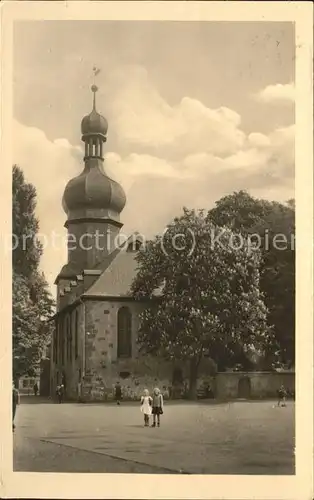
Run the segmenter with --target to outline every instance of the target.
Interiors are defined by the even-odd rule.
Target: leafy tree
[[[259,251],[250,252],[247,240],[239,235],[226,228],[224,232],[206,219],[203,211],[197,212],[184,209],[183,215],[172,222],[163,237],[158,236],[147,244],[137,255],[138,273],[132,285],[132,291],[137,299],[148,300],[149,304],[141,316],[141,323],[138,340],[142,351],[163,356],[171,360],[180,359],[189,363],[190,377],[190,397],[195,399],[198,370],[201,360],[208,355],[215,360],[220,368],[243,359],[249,360],[252,354],[263,354],[269,347],[272,342],[272,335],[266,321],[267,311],[259,290]]]
[[[13,231],[12,240],[13,246],[12,255],[13,263],[12,314],[13,356],[13,375],[15,380],[25,374],[34,375],[34,371],[40,360],[43,350],[50,338],[52,325],[46,322],[53,312],[54,303],[44,276],[39,270],[40,258],[42,254],[42,248],[37,239],[39,224],[35,214],[36,202],[36,191],[33,185],[26,182],[22,171],[16,164],[13,168],[13,204],[12,208],[13,214]]]
[[[279,349],[282,364],[293,365],[295,354],[295,258],[294,245],[295,223],[295,204],[293,199],[284,204],[254,198],[244,191],[240,191],[219,200],[214,208],[209,211],[207,219],[220,226],[226,225],[233,230],[238,230],[244,235],[250,235],[252,244],[259,246],[262,256],[260,267],[261,278],[260,286],[265,298],[265,302],[269,312],[269,321],[274,327],[275,336]]]
[[[39,229],[39,223],[35,214],[36,202],[36,188],[31,184],[26,182],[23,172],[17,165],[13,165],[12,194],[12,208],[13,214],[12,225],[13,233],[12,237],[13,255],[13,267],[15,272],[29,278],[38,268],[42,252],[42,246],[36,236]]]
[[[226,196],[217,201],[215,207],[209,211],[207,219],[211,221],[218,226],[222,227],[226,226],[236,231],[246,234],[252,233],[255,226],[260,223],[271,210],[271,202],[264,200],[257,200],[251,196],[245,191],[242,190]]]
[[[13,274],[13,310],[12,319],[13,341],[13,366],[14,380],[25,374],[32,375],[34,362],[38,362],[38,347],[40,340],[38,333],[38,318],[36,305],[34,305],[30,298],[28,283],[22,275]]]

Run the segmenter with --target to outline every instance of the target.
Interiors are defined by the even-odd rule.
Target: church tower
[[[126,204],[126,196],[121,186],[107,175],[104,165],[104,158],[103,151],[107,136],[108,125],[107,120],[96,110],[96,95],[98,88],[94,84],[91,88],[93,95],[93,108],[90,114],[84,117],[81,123],[82,140],[85,145],[84,168],[81,174],[69,181],[65,189],[62,202],[67,218],[65,225],[68,232],[68,262],[62,269],[57,278],[56,282],[75,279],[76,275],[81,275],[84,270],[92,270],[109,254],[114,251],[119,242],[117,237],[121,227],[120,214]]]

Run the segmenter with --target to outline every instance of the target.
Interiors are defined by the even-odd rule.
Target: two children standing
[[[144,415],[144,426],[149,426],[149,421],[150,415],[153,415],[153,422],[152,427],[156,427],[156,418],[157,420],[157,426],[160,427],[160,417],[163,413],[163,397],[159,389],[155,387],[152,397],[149,395],[149,391],[146,389],[144,390],[144,394],[141,398],[141,411]]]

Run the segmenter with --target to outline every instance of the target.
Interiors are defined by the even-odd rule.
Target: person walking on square
[[[61,385],[57,384],[55,392],[58,403],[59,401],[59,394],[60,386]]]
[[[13,382],[12,393],[12,429],[14,433],[15,428],[14,419],[15,419],[16,409],[20,401],[19,393],[17,389],[16,390],[15,385]]]
[[[281,385],[280,389],[278,391],[278,406],[286,407],[286,395],[287,394],[284,385]]]
[[[119,405],[121,404],[122,394],[122,390],[119,380],[116,384],[115,389],[115,397],[117,405]]]
[[[34,395],[37,396],[38,392],[38,385],[36,381],[33,388],[34,390]]]
[[[160,427],[160,417],[163,413],[163,397],[159,389],[160,388],[155,388],[153,392],[152,403],[152,408],[153,422],[152,427],[156,427],[156,416],[157,418],[157,426]]]
[[[59,404],[63,403],[64,397],[64,387],[62,383],[61,385],[57,387],[57,391],[58,401]]]
[[[152,413],[152,399],[149,394],[149,390],[145,389],[144,394],[141,398],[141,411],[144,415],[144,426],[149,426],[149,418]]]

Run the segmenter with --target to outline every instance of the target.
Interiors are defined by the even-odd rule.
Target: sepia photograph
[[[10,166],[12,228],[8,237],[4,231],[4,247],[12,262],[12,328],[11,400],[13,473],[73,473],[72,483],[83,473],[113,474],[117,477],[156,477],[153,488],[158,488],[157,477],[178,475],[201,476],[213,475],[277,477],[296,475],[296,418],[300,386],[298,346],[312,335],[312,326],[297,334],[298,245],[304,241],[297,215],[302,196],[296,189],[297,75],[297,27],[293,20],[233,20],[193,18],[138,19],[53,17],[17,18],[12,22],[11,85],[12,102]],[[303,205],[312,200],[308,184],[303,191]],[[145,498],[159,498],[147,489]],[[303,170],[312,168],[307,157]]]

